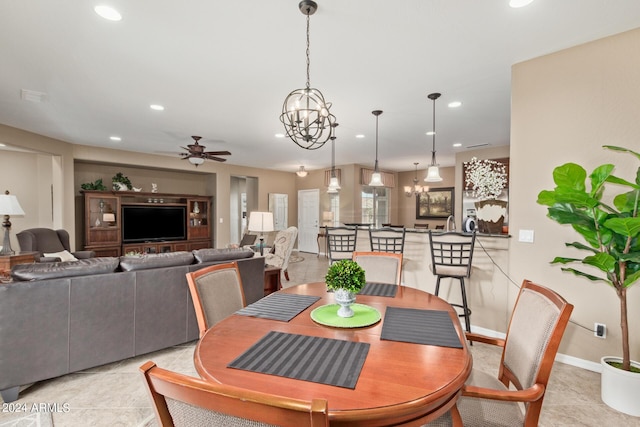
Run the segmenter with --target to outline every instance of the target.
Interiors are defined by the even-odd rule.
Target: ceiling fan
[[[191,163],[195,165],[196,167],[204,162],[204,160],[212,160],[222,162],[228,160],[217,156],[226,155],[231,155],[230,151],[205,151],[206,147],[198,142],[202,137],[198,136],[192,136],[195,142],[192,144],[187,145],[187,147],[180,147],[187,151],[187,153],[180,153],[183,159],[188,159]]]

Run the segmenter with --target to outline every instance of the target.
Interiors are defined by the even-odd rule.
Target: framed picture
[[[446,218],[454,213],[454,187],[447,187],[443,188],[436,188],[428,191],[427,193],[416,196],[416,219],[442,218]]]

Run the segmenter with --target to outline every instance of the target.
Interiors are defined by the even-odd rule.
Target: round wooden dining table
[[[456,312],[445,300],[411,287],[399,286],[395,297],[357,295],[357,303],[373,307],[380,312],[382,319],[372,326],[357,328],[340,328],[324,326],[313,321],[310,314],[313,309],[333,302],[333,293],[328,293],[324,283],[310,283],[291,287],[277,292],[318,296],[319,300],[288,322],[234,314],[221,321],[207,331],[197,345],[194,355],[195,367],[201,378],[261,392],[305,400],[326,399],[328,403],[330,424],[334,426],[386,426],[403,424],[414,425],[430,421],[445,413],[454,405],[472,368],[472,359]],[[354,389],[229,368],[231,362],[271,331],[366,343],[371,345]],[[449,314],[462,347],[457,348],[384,340],[380,338],[387,307],[394,307],[444,311]]]

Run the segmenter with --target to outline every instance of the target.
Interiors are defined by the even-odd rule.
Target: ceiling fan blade
[[[232,154],[228,151],[208,151],[203,154],[210,155],[230,155]]]
[[[206,156],[205,158],[207,159],[216,161],[221,162],[225,162],[227,159],[222,158],[213,156]]]

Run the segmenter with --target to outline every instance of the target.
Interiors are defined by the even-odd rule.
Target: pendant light
[[[327,193],[331,193],[336,194],[341,188],[340,184],[335,172],[335,140],[336,138],[335,133],[335,129],[338,125],[338,123],[332,124],[332,136],[330,137],[331,141],[332,156],[331,165],[331,175],[329,185],[327,189]]]
[[[300,166],[298,170],[296,172],[297,176],[302,178],[307,176],[308,172],[305,168],[304,166]]]
[[[429,188],[428,186],[421,186],[417,183],[419,182],[417,175],[417,170],[418,162],[414,162],[415,168],[415,175],[413,181],[414,184],[413,187],[409,186],[404,186],[405,195],[408,197],[412,197],[413,195],[418,196],[427,192],[428,192]]]
[[[378,163],[378,117],[384,112],[381,110],[375,110],[371,112],[376,118],[376,148],[375,161],[374,172],[371,177],[371,179],[368,185],[370,186],[379,187],[384,185],[382,181],[381,173],[379,172]]]
[[[435,140],[435,101],[442,95],[439,93],[432,93],[427,96],[433,101],[433,119],[432,142],[432,154],[431,163],[427,171],[427,175],[424,180],[426,182],[439,182],[443,180],[439,173],[439,169],[438,165],[436,161]]]
[[[322,147],[331,136],[331,124],[335,122],[335,116],[330,113],[331,103],[325,101],[323,94],[317,89],[310,87],[310,61],[309,57],[310,45],[309,29],[310,15],[314,14],[317,9],[317,3],[311,0],[302,0],[298,6],[301,12],[307,17],[306,36],[306,84],[305,88],[293,90],[285,99],[280,120],[284,125],[287,136],[303,149],[314,150]]]

